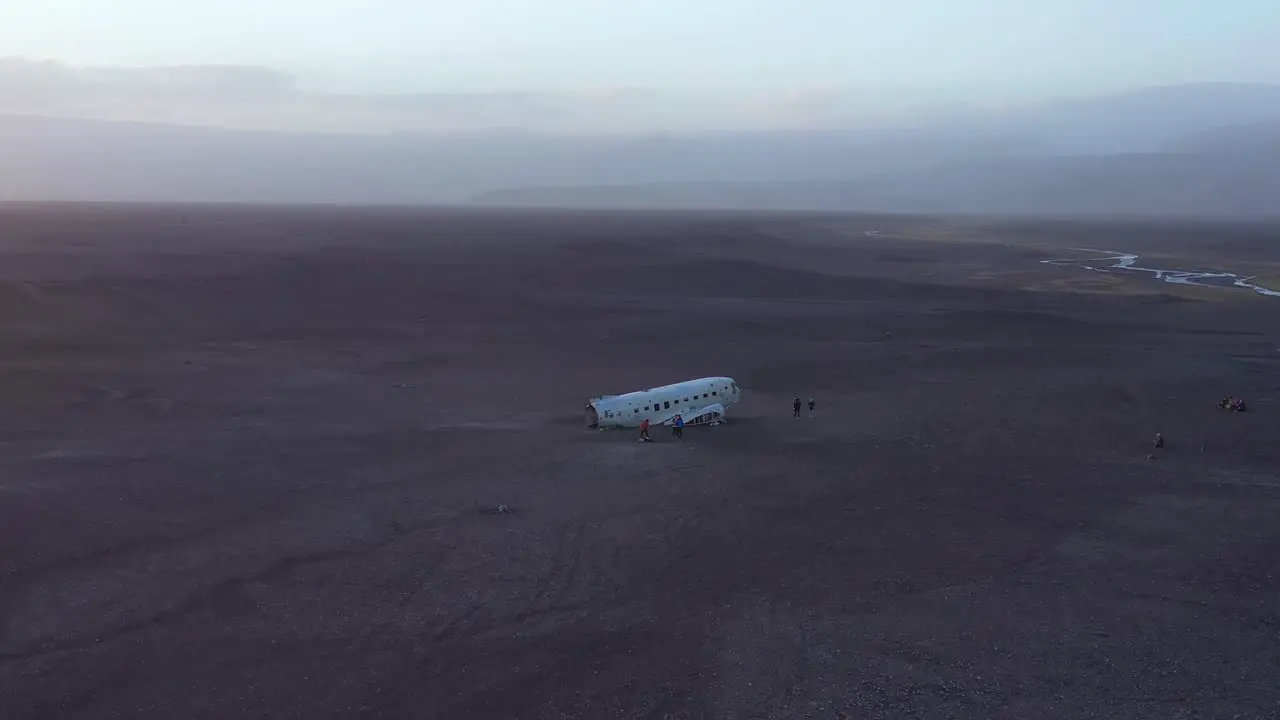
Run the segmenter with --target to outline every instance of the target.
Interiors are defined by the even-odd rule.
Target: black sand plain
[[[1143,718],[1274,717],[1280,700],[1280,298],[1041,264],[1079,246],[1145,253],[1172,263],[1280,275],[1280,227],[1217,223],[1068,222],[874,217],[14,205],[0,208],[0,619],[0,718]],[[746,392],[729,423],[642,446],[630,431],[588,431],[582,410],[587,398],[712,374],[733,375]],[[818,418],[790,418],[793,395],[817,399]],[[1230,392],[1251,403],[1243,415],[1215,407]]]

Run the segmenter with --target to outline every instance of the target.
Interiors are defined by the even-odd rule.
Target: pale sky
[[[244,64],[269,66],[297,75],[306,87],[322,90],[396,92],[572,91],[625,87],[759,91],[825,88],[1039,96],[1150,84],[1213,80],[1280,82],[1280,0],[642,0],[13,0],[0,3],[0,54],[84,65]]]
[[[0,112],[204,124],[229,127],[376,132],[497,127],[598,133],[709,129],[851,127],[922,117],[939,108],[962,106],[990,110],[1056,98],[1123,91],[1145,86],[1205,82],[1280,83],[1280,0],[639,0],[0,0]]]

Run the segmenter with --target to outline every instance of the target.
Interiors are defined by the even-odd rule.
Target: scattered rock
[[[511,506],[504,504],[499,504],[495,505],[485,506],[479,509],[482,514],[492,515],[505,514],[512,514],[516,511]]]

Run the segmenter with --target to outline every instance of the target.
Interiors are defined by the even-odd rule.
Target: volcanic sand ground
[[[1065,245],[1149,252],[1229,266],[1280,261],[1280,230],[1259,227],[1122,225],[876,218],[13,206],[0,210],[0,439],[0,718],[560,718],[894,718],[1263,717],[1280,699],[1280,386],[1280,300],[1239,291],[1177,287],[1140,277],[1097,285],[1087,271],[1039,264]],[[631,431],[587,431],[582,410],[588,397],[714,374],[733,375],[746,392],[728,424],[640,445]],[[792,396],[816,397],[818,418],[791,419]],[[1214,406],[1228,392],[1246,397],[1251,412],[1233,415]],[[1156,431],[1168,445],[1148,459]]]

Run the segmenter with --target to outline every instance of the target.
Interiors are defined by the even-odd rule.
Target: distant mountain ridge
[[[1276,214],[1274,199],[1280,189],[1280,85],[1201,84],[1147,89],[1116,95],[1062,100],[1004,112],[956,111],[880,128],[812,131],[704,133],[681,137],[578,138],[496,130],[471,133],[356,135],[238,131],[171,125],[0,115],[0,200],[300,202],[618,207],[701,207],[938,212],[1006,212],[1192,214]]]
[[[1164,150],[1168,152],[1183,153],[1252,153],[1261,151],[1265,154],[1280,152],[1280,120],[1269,122],[1259,122],[1239,125],[1221,126],[1188,134],[1174,142],[1167,144]]]
[[[1267,157],[1225,157],[1206,154],[1145,154],[978,161],[941,165],[931,170],[891,174],[844,182],[780,183],[757,182],[666,184],[564,188],[533,188],[492,192],[473,199],[480,206],[615,208],[635,209],[696,208],[918,213],[1057,214],[1280,217],[1276,196],[1280,186],[1280,152]]]

